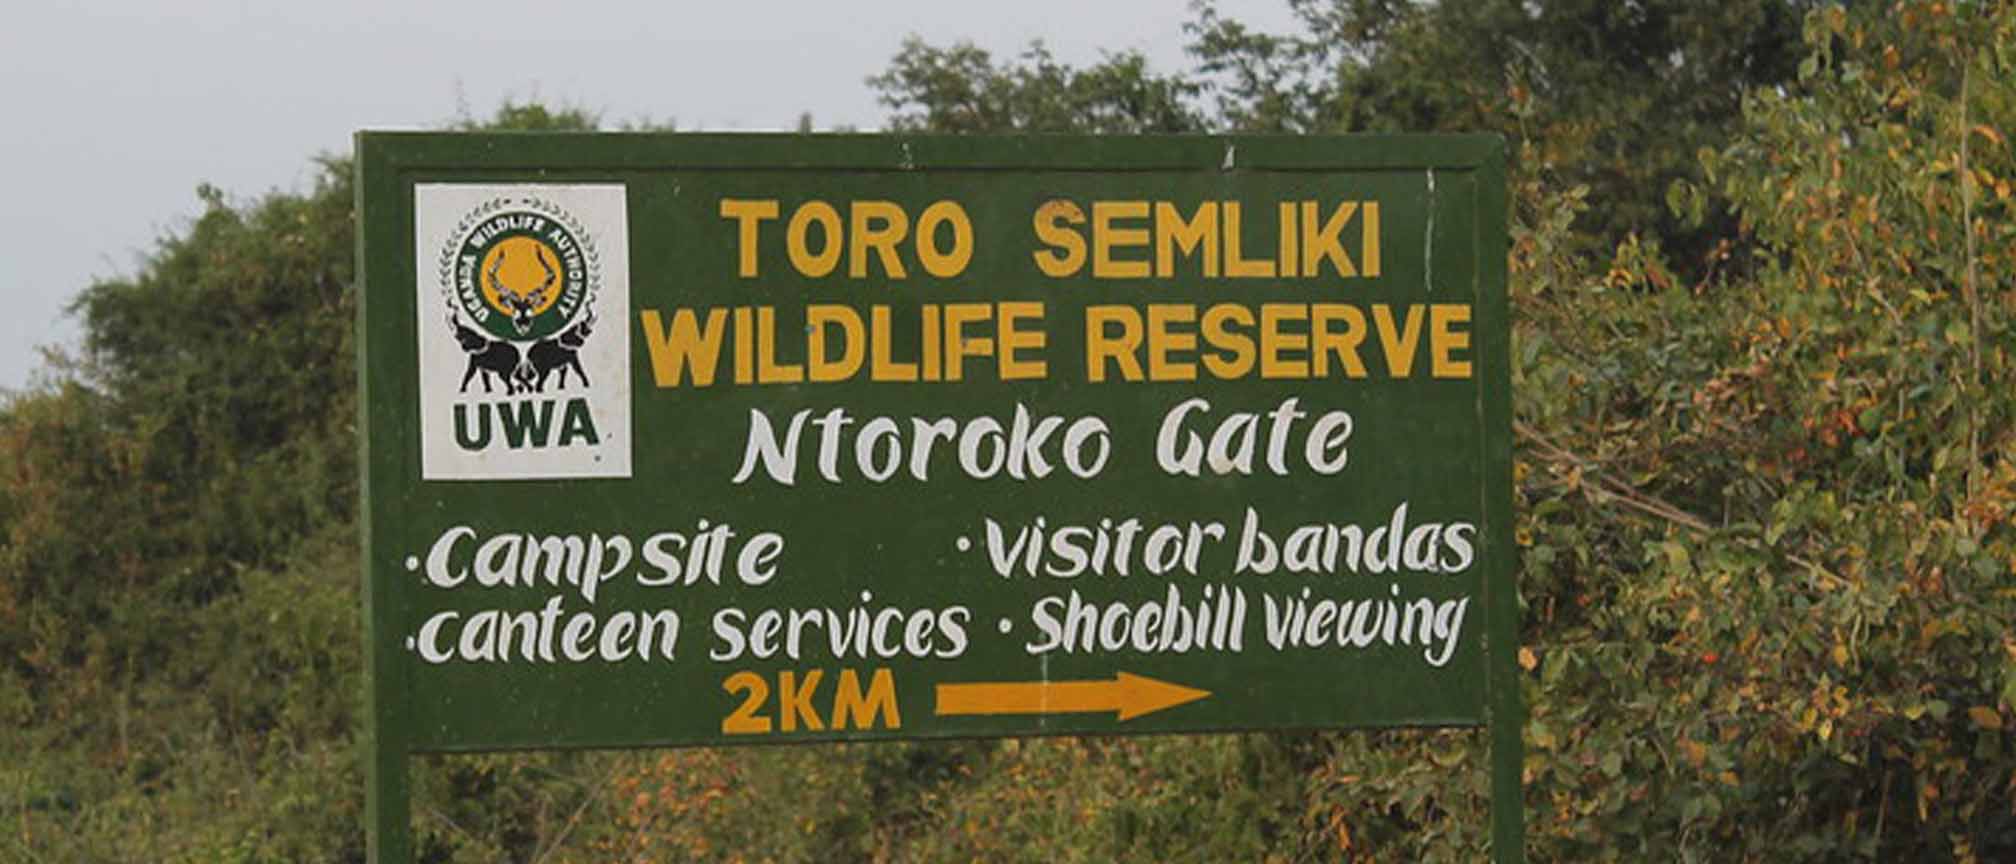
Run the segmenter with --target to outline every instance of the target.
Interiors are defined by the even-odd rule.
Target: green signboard
[[[359,137],[367,614],[373,756],[372,848],[379,860],[408,860],[406,759],[410,754],[522,748],[664,746],[933,737],[1414,726],[1492,726],[1501,861],[1519,858],[1503,153],[1494,138],[954,138],[869,136],[363,134]]]

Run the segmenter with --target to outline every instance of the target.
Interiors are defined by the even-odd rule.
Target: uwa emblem
[[[424,184],[416,187],[416,219],[423,262],[420,341],[424,479],[489,479],[629,476],[629,391],[627,330],[620,324],[628,311],[626,201],[620,185],[522,185]],[[600,327],[604,315],[614,315],[615,326]]]

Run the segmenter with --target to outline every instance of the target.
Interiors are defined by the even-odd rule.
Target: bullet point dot
[[[1012,624],[1009,619],[1003,618],[998,621],[998,629],[1001,634],[1008,634],[1012,628]]]
[[[413,650],[416,646],[416,642],[415,637],[409,636],[405,640],[405,646],[408,651]]]
[[[419,559],[415,556],[407,556],[404,561],[404,566],[409,571],[418,571],[420,564]]]
[[[955,545],[959,551],[963,552],[971,550],[971,542],[967,537],[961,536],[955,540]]]

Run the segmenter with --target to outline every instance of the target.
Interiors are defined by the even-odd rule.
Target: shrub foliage
[[[900,128],[935,131],[1494,130],[1511,141],[1517,474],[1529,853],[1537,860],[1990,862],[2016,859],[2016,393],[2008,385],[2016,333],[2016,9],[2005,3],[1682,3],[1292,0],[1302,32],[1262,34],[1203,6],[1193,27],[1195,69],[1160,75],[1130,53],[1075,68],[1037,48],[1005,63],[972,46],[911,43],[872,81]],[[351,193],[345,161],[329,159],[311,190],[238,204],[205,189],[205,213],[164,241],[136,275],[89,286],[74,306],[87,334],[79,354],[0,408],[0,718],[0,856],[12,860],[361,861]],[[1483,736],[1457,731],[1018,741],[655,753],[459,757],[422,763],[416,817],[428,861],[1315,861],[1477,861],[1488,853]],[[592,116],[509,105],[491,126],[583,129]]]

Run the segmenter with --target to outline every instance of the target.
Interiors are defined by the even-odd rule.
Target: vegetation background
[[[889,129],[940,132],[1256,132],[1497,131],[1512,147],[1517,463],[1529,853],[1535,861],[2016,861],[2016,335],[2016,9],[2006,2],[1743,0],[1292,0],[1300,31],[1264,34],[1197,6],[1190,67],[1162,71],[1125,52],[1079,68],[1040,48],[1001,58],[968,44],[910,43],[868,82],[889,106]],[[362,861],[352,171],[339,155],[322,157],[313,188],[242,204],[204,187],[205,214],[164,241],[134,277],[85,286],[73,305],[87,336],[74,354],[50,356],[43,384],[0,404],[0,861],[353,862]],[[415,815],[426,861],[1481,861],[1487,856],[1485,742],[1474,732],[1395,732],[479,756],[423,760]],[[596,117],[534,104],[505,106],[481,128],[592,130]]]

